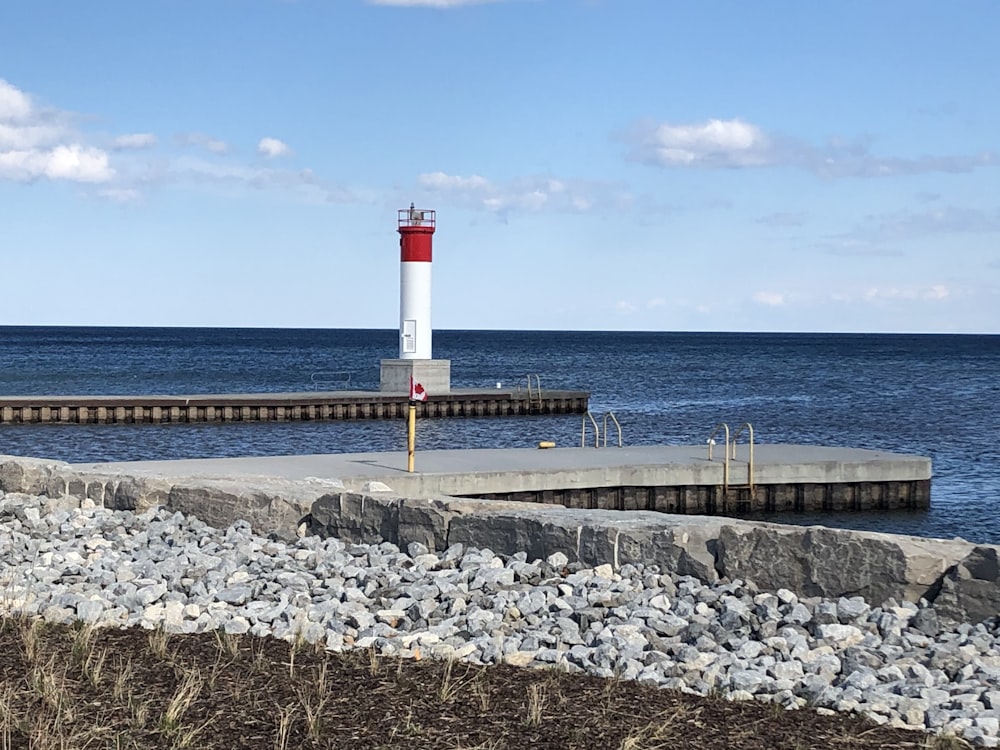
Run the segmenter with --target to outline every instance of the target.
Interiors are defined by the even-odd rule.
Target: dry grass
[[[461,662],[383,658],[372,650],[333,654],[307,644],[216,634],[192,636],[170,635],[162,631],[113,630],[45,625],[34,619],[0,619],[0,750],[245,748],[275,750],[306,748],[385,748],[475,750],[653,750],[670,748],[754,750],[878,749],[885,750],[957,750],[968,746],[958,740],[877,726],[856,716],[822,716],[810,711],[785,712],[763,704],[694,697],[626,682],[566,674],[563,669],[531,670],[505,666],[484,668]]]

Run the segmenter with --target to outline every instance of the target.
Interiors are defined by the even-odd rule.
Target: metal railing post
[[[727,423],[719,423],[714,429],[712,433],[707,440],[708,452],[708,460],[712,462],[712,449],[715,444],[715,437],[720,431],[724,431],[724,453],[723,478],[724,492],[728,492],[729,478],[729,468],[730,452],[729,448],[730,442],[730,431]]]
[[[591,412],[587,411],[583,416],[582,421],[581,447],[586,447],[587,420],[589,419],[593,427],[595,438],[594,448],[600,448],[600,430],[598,425]]]
[[[754,486],[753,480],[754,470],[754,432],[751,424],[748,422],[741,425],[733,436],[730,449],[731,457],[734,461],[736,458],[736,445],[739,437],[745,429],[748,435],[748,486],[752,493]]]
[[[603,446],[607,447],[608,420],[610,418],[617,429],[618,439],[618,447],[623,447],[622,430],[621,425],[612,411],[609,411],[604,414],[603,423]]]

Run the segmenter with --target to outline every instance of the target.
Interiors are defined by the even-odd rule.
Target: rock
[[[617,530],[613,540],[612,553],[607,559],[615,559],[613,550],[617,550],[617,559],[622,563],[628,562],[645,564],[654,561],[664,570],[669,570],[680,576],[691,576],[711,584],[718,580],[716,555],[714,551],[721,527],[730,522],[724,519],[706,516],[698,517],[688,516],[668,521],[660,514],[649,512],[634,512],[629,514],[627,524],[621,524],[622,515],[618,513]]]
[[[857,644],[864,640],[864,635],[861,630],[851,625],[833,624],[818,626],[817,633],[818,637],[826,641],[830,642],[838,648],[844,649]]]
[[[168,588],[165,583],[156,583],[154,584],[146,585],[136,590],[133,598],[136,605],[140,607],[144,607],[154,602],[167,593]]]
[[[853,597],[849,598],[841,597],[836,604],[836,614],[841,623],[848,624],[865,617],[870,613],[871,608],[867,602],[861,597]]]
[[[803,603],[795,603],[787,614],[782,618],[783,622],[790,623],[797,625],[803,625],[812,621],[812,612]]]
[[[76,616],[85,623],[95,623],[99,622],[105,610],[105,606],[101,600],[89,599],[79,601],[76,605]]]
[[[553,568],[557,570],[561,570],[567,566],[569,562],[568,558],[563,552],[556,552],[551,554],[546,558],[546,562]]]
[[[909,625],[925,635],[935,637],[939,634],[941,629],[937,609],[927,607],[920,609],[915,613],[909,623]]]
[[[233,635],[239,635],[246,634],[250,629],[250,624],[244,617],[235,617],[234,618],[227,620],[223,626],[223,629],[226,634]]]
[[[996,547],[977,546],[947,572],[942,579],[940,589],[933,603],[938,615],[956,622],[979,622],[1000,612],[1000,564]]]
[[[75,614],[74,610],[68,607],[48,606],[41,613],[41,617],[47,622],[57,624],[62,624],[70,622],[73,618]]]
[[[610,579],[614,576],[614,570],[610,564],[603,564],[595,567],[593,570],[594,575],[599,578]]]
[[[537,655],[538,651],[516,651],[504,655],[503,660],[506,664],[519,667],[523,667],[527,666],[533,662]]]
[[[729,679],[732,690],[737,691],[744,691],[751,695],[759,691],[766,682],[767,676],[759,672],[751,670],[741,670],[731,673]]]
[[[764,589],[790,588],[806,595],[836,598],[855,592],[866,600],[881,602],[891,597],[902,598],[907,586],[907,558],[898,541],[886,535],[813,527],[788,527],[775,525],[731,524],[720,528],[718,543],[718,563],[723,574],[731,578],[751,578]]]
[[[779,661],[769,667],[768,672],[773,676],[776,681],[784,680],[795,681],[803,677],[804,673],[802,663],[798,661]]]
[[[253,592],[250,586],[242,585],[237,585],[225,588],[217,592],[215,595],[216,600],[235,606],[240,606],[246,603],[252,597]]]

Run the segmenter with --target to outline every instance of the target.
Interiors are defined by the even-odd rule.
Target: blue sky
[[[742,331],[1000,332],[1000,58],[995,52],[1000,6],[995,0],[681,3],[664,0],[157,0],[88,2],[6,3],[0,16],[0,324],[212,325],[395,328],[398,323],[398,245],[395,210],[411,203],[436,210],[433,320],[435,328]]]

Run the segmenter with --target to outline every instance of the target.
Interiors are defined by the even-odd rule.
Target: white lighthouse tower
[[[450,392],[450,360],[435,360],[432,356],[431,297],[431,277],[433,236],[436,228],[436,211],[419,209],[411,203],[410,208],[399,210],[397,219],[401,256],[400,291],[399,358],[381,360],[380,390],[384,392],[409,392],[411,379],[420,383],[429,394]]]

